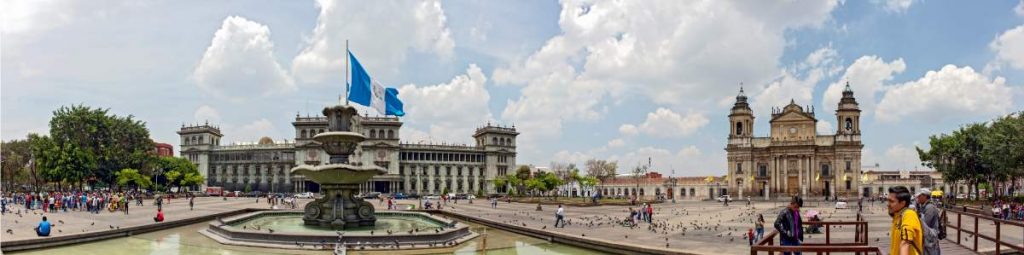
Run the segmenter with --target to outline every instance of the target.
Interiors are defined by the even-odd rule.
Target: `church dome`
[[[260,138],[258,142],[259,145],[267,145],[272,144],[275,142],[269,137],[263,136],[265,137]]]

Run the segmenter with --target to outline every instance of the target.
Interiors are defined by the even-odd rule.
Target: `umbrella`
[[[813,218],[815,216],[819,215],[819,212],[816,210],[809,210],[805,213],[805,217],[809,218]]]
[[[939,197],[943,196],[943,192],[940,190],[936,190],[931,192],[931,196],[935,197]]]

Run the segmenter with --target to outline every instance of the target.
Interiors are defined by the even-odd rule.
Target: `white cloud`
[[[556,162],[560,162],[576,164],[579,167],[583,167],[586,160],[593,159],[593,156],[585,153],[579,152],[571,152],[566,150],[562,150],[554,154],[552,160]]]
[[[839,80],[829,85],[824,93],[822,103],[827,113],[835,110],[842,96],[842,92],[848,82],[853,91],[863,115],[867,115],[874,112],[876,99],[874,95],[884,89],[884,82],[891,81],[895,74],[899,74],[906,70],[906,65],[902,58],[888,62],[876,56],[862,56],[849,66]]]
[[[836,5],[836,1],[788,2],[783,4],[754,2],[709,1],[681,4],[676,1],[645,2],[627,1],[563,1],[559,22],[561,33],[550,39],[532,55],[496,69],[492,75],[497,85],[525,85],[518,99],[510,100],[502,115],[503,119],[516,121],[523,129],[524,136],[535,136],[533,140],[560,135],[562,122],[598,120],[607,109],[602,102],[638,96],[653,103],[684,108],[697,108],[718,103],[723,95],[735,93],[735,86],[721,86],[746,81],[757,85],[778,75],[777,65],[785,46],[785,31],[802,28],[816,28],[829,18],[829,14]],[[678,100],[681,98],[700,98],[704,100]]]
[[[833,126],[830,121],[824,120],[820,120],[817,122],[816,129],[818,134],[835,134],[835,131]]]
[[[339,82],[343,80],[346,57],[345,49],[346,39],[351,41],[350,47],[361,63],[371,73],[397,73],[399,65],[404,62],[408,48],[433,53],[444,58],[450,57],[455,44],[446,23],[447,18],[438,0],[420,1],[374,2],[370,4],[360,1],[347,1],[317,0],[317,6],[321,9],[311,37],[306,38],[305,47],[293,60],[291,70],[299,80],[309,83]]]
[[[882,5],[883,9],[889,12],[898,13],[904,13],[910,8],[914,1],[915,0],[872,0],[877,4]]]
[[[4,2],[3,8],[0,8],[0,19],[3,23],[1,31],[6,36],[17,35],[30,32],[42,32],[67,23],[71,22],[75,12],[71,6],[65,2],[52,0],[12,0]]]
[[[606,147],[611,148],[617,148],[621,147],[625,145],[625,141],[624,140],[620,138],[616,138],[616,139],[611,140],[607,143]]]
[[[1018,3],[1018,4],[1014,9],[1014,11],[1018,16],[1023,17],[1024,17],[1024,0],[1023,0]]]
[[[490,96],[485,86],[487,79],[478,66],[472,64],[467,68],[466,73],[455,77],[447,83],[421,87],[411,84],[402,86],[399,90],[399,96],[404,102],[407,115],[403,120],[410,124],[427,126],[427,133],[430,137],[444,141],[460,141],[469,144],[473,128],[483,125],[490,121],[494,121],[488,105]]]
[[[691,112],[684,116],[665,108],[659,108],[654,112],[648,113],[646,120],[639,126],[639,131],[651,136],[662,137],[682,137],[690,135],[710,122],[703,114],[699,113]],[[619,127],[621,132],[623,127]]]
[[[219,111],[212,107],[208,105],[202,105],[195,110],[194,115],[194,121],[199,122],[204,122],[221,123],[222,120]]]
[[[221,130],[230,131],[224,133],[224,141],[229,141],[233,143],[252,143],[257,141],[264,136],[269,137],[276,141],[281,141],[285,139],[293,139],[293,136],[289,136],[279,131],[270,120],[264,118],[236,127],[232,125],[224,125]],[[288,134],[293,134],[289,132]]]
[[[912,118],[933,121],[961,118],[970,118],[980,116],[991,116],[1006,113],[1013,104],[1011,89],[1005,83],[1005,78],[1001,77],[990,79],[976,72],[972,68],[967,66],[960,68],[953,65],[947,65],[936,71],[928,71],[922,78],[899,85],[889,89],[879,103],[876,112],[878,119],[882,121],[895,122],[903,118]]]
[[[725,172],[723,166],[717,166],[709,165],[708,162],[718,162],[717,157],[724,157],[724,155],[708,155],[703,153],[700,149],[693,145],[688,145],[675,152],[668,149],[653,147],[643,147],[626,153],[621,155],[614,155],[608,158],[611,160],[618,161],[619,166],[618,173],[629,173],[634,168],[639,165],[647,165],[649,158],[652,165],[650,171],[656,171],[666,175],[671,175],[674,170],[676,176],[685,176],[704,175],[710,173],[719,174]]]
[[[998,65],[1004,63],[1013,68],[1024,70],[1024,25],[1021,25],[1006,31],[1001,34],[993,41],[989,45],[990,49],[995,52],[995,61]],[[1024,5],[1024,1],[1022,1],[1022,5]]]
[[[295,85],[288,73],[282,68],[273,55],[273,44],[270,40],[270,31],[267,26],[236,16],[231,16],[224,19],[221,28],[216,31],[210,45],[195,69],[192,77],[200,88],[217,96],[234,101],[242,101],[251,97],[263,97],[284,92],[295,91]]]
[[[627,136],[631,136],[639,134],[639,130],[635,125],[629,124],[624,124],[620,126],[619,131],[622,135]]]
[[[782,107],[794,101],[798,104],[802,104],[806,105],[811,103],[813,98],[812,93],[814,88],[822,78],[833,76],[838,71],[838,52],[829,46],[826,46],[814,51],[807,56],[804,61],[796,65],[796,68],[784,70],[780,76],[773,81],[767,84],[752,100],[752,109],[755,113],[760,112],[770,112],[771,107]],[[803,78],[799,77],[802,74]]]
[[[914,145],[909,146],[902,144],[895,144],[886,149],[884,155],[875,155],[873,151],[868,148],[864,148],[862,155],[862,165],[871,165],[878,164],[881,171],[908,170],[916,169],[921,170],[928,168],[921,166],[919,158],[915,148],[916,144],[915,142]]]

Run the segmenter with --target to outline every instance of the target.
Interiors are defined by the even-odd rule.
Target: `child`
[[[748,233],[746,234],[749,242],[750,246],[753,246],[754,242],[754,239],[755,235],[753,231],[753,229],[748,229]]]

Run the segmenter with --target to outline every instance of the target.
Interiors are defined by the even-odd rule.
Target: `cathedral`
[[[860,109],[847,82],[835,114],[838,123],[835,134],[819,134],[816,129],[818,120],[812,107],[802,107],[792,102],[780,109],[773,108],[769,122],[770,130],[767,137],[754,136],[754,114],[748,103],[742,88],[729,114],[730,128],[727,147],[728,193],[734,196],[827,196],[852,197],[866,195],[859,188],[861,184],[861,157],[862,149],[860,125]]]

